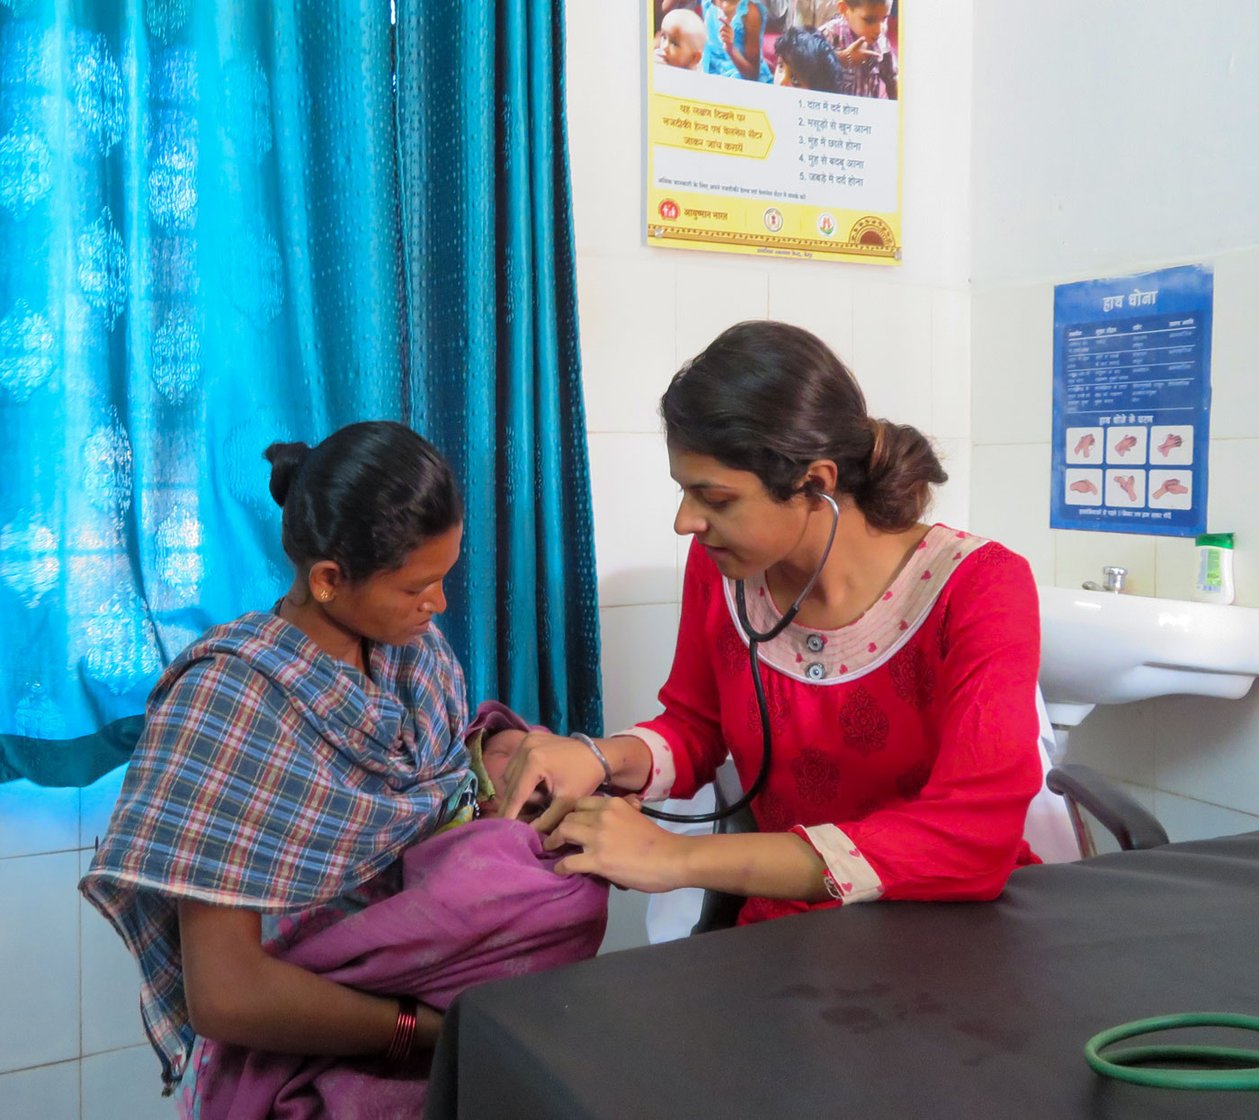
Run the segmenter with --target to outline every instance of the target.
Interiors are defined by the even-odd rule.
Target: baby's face
[[[690,69],[695,67],[701,59],[705,41],[705,34],[702,23],[692,11],[676,10],[666,15],[661,25],[659,44],[664,63],[672,67]]]
[[[495,796],[480,805],[484,816],[497,816],[501,807],[501,801],[507,785],[506,776],[507,769],[526,732],[517,730],[506,730],[488,737],[482,748],[482,764],[495,789]],[[518,816],[521,820],[530,821],[540,814],[544,807],[542,798],[536,794],[525,805]]]
[[[486,772],[495,786],[496,794],[501,795],[506,785],[505,781],[507,768],[517,749],[527,733],[519,730],[505,730],[487,737],[482,746],[482,763]]]
[[[890,3],[871,2],[846,4],[840,5],[846,20],[851,30],[871,44],[876,42],[881,35],[885,33],[891,6]]]

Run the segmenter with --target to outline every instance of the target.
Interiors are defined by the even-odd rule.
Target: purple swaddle
[[[343,985],[387,995],[410,994],[443,1012],[460,991],[486,981],[517,976],[592,957],[601,943],[607,919],[607,885],[586,875],[561,876],[554,873],[555,854],[543,852],[541,836],[523,822],[487,818],[444,832],[410,848],[403,855],[403,887],[399,892],[295,943],[280,958]],[[420,1116],[428,1083],[388,1073],[376,1059],[306,1058],[211,1044],[208,1060],[197,1073],[202,1120],[304,1120],[320,1116],[357,1119]]]

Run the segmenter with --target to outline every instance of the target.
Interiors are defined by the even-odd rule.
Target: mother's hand
[[[546,849],[553,850],[569,845],[580,847],[581,851],[557,861],[556,872],[563,874],[588,873],[598,875],[622,887],[655,893],[684,886],[683,861],[688,844],[695,838],[675,834],[660,827],[639,812],[641,803],[636,796],[623,797],[582,797],[543,843]]]
[[[505,791],[499,799],[503,818],[516,819],[537,790],[541,790],[547,798],[546,808],[533,822],[533,828],[546,833],[560,822],[578,800],[594,792],[605,779],[603,767],[590,749],[579,741],[547,732],[531,732],[522,740],[504,774]]]

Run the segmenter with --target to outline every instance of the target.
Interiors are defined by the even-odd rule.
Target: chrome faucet
[[[1122,592],[1125,579],[1128,573],[1126,568],[1121,566],[1103,566],[1103,585],[1091,580],[1083,583],[1082,587],[1087,590],[1109,592],[1118,594]]]

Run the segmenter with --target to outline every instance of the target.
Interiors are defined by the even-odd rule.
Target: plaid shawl
[[[187,1013],[179,949],[177,902],[182,898],[270,913],[292,913],[331,901],[371,880],[392,863],[407,845],[435,831],[472,783],[461,735],[467,720],[462,673],[453,652],[434,626],[414,645],[371,649],[371,680],[320,650],[301,631],[271,613],[252,613],[209,631],[168,666],[148,700],[145,729],[133,757],[111,823],[79,889],[114,925],[141,966],[141,1013],[169,1089],[182,1075],[194,1038]]]

